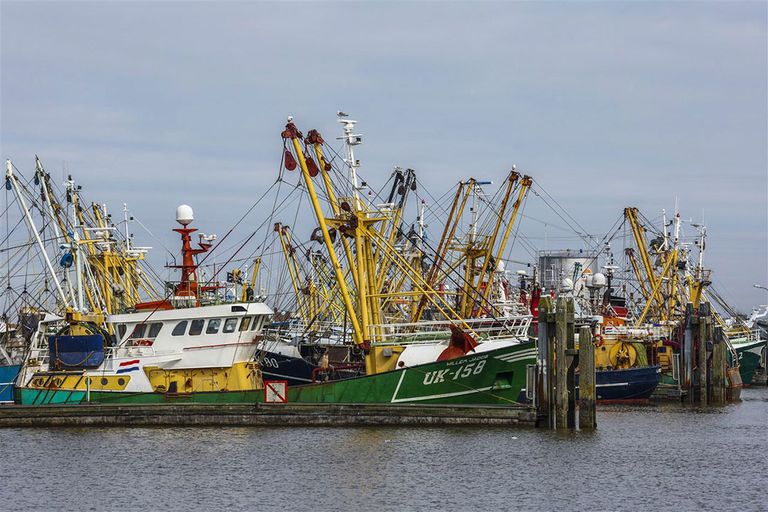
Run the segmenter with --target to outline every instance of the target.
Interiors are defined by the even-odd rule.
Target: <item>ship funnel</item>
[[[193,209],[189,205],[183,204],[178,206],[176,210],[176,220],[180,225],[186,226],[191,223],[194,219],[193,214]]]

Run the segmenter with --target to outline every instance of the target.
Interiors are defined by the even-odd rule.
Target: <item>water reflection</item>
[[[131,510],[247,509],[272,510],[426,510],[593,509],[632,510],[642,508],[687,510],[701,508],[764,510],[764,480],[758,475],[768,449],[768,389],[745,389],[742,402],[715,409],[661,405],[637,407],[600,407],[597,430],[593,432],[555,432],[525,428],[270,428],[105,428],[0,430],[0,470],[3,474],[0,509]]]

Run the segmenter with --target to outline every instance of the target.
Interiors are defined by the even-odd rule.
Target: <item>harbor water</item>
[[[5,510],[353,510],[720,510],[764,510],[768,509],[768,388],[744,389],[742,402],[719,408],[699,408],[665,405],[599,407],[597,431],[564,433],[528,428],[182,428],[0,429],[0,509]]]

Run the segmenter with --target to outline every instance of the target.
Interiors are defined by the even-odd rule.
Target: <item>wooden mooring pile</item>
[[[538,362],[536,370],[536,390],[534,401],[537,411],[537,426],[548,428],[575,429],[577,422],[580,429],[593,429],[597,427],[596,412],[596,381],[595,354],[591,330],[586,325],[579,329],[579,345],[577,350],[573,298],[560,296],[555,303],[550,297],[543,297],[539,305],[538,340]],[[576,375],[578,371],[579,377],[579,396],[577,410],[576,389]]]
[[[742,383],[738,368],[729,368],[727,356],[728,346],[722,327],[715,326],[711,309],[709,303],[702,303],[695,312],[691,303],[686,306],[685,332],[680,353],[680,386],[685,403],[704,405],[723,405],[729,400],[738,399]]]

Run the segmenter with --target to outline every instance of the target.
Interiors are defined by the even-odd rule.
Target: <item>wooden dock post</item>
[[[708,390],[708,331],[707,327],[710,316],[709,303],[700,303],[698,313],[698,352],[697,365],[698,391],[698,400],[700,404],[705,406],[709,403],[707,394]]]
[[[552,299],[549,306],[549,313],[547,316],[547,323],[548,365],[549,409],[549,418],[550,428],[555,428],[556,414],[556,406],[557,398],[555,393],[557,385],[556,360],[556,324],[555,305]]]
[[[574,306],[573,299],[569,297],[559,297],[556,301],[554,335],[555,369],[555,415],[557,428],[576,428],[575,372],[576,366],[575,361],[578,353],[575,349]]]
[[[557,429],[567,428],[568,424],[568,386],[567,388],[568,366],[566,356],[568,329],[567,315],[568,313],[566,301],[564,297],[558,297],[556,302],[555,351],[555,362],[556,388],[555,392],[556,400],[555,408],[556,422]]]
[[[681,351],[682,358],[680,371],[681,379],[680,385],[682,390],[685,395],[685,401],[690,404],[694,403],[694,396],[692,384],[693,358],[693,330],[692,326],[693,318],[693,307],[692,303],[686,303],[685,326],[685,330],[683,344]]]
[[[575,319],[574,302],[573,298],[569,297],[566,300],[566,358],[565,362],[567,366],[566,380],[567,398],[567,427],[570,429],[576,429],[576,372],[578,353],[575,346]]]
[[[552,428],[576,428],[576,360],[578,353],[575,347],[574,307],[573,298],[559,297],[555,303],[548,297],[543,297],[539,303],[538,348],[538,362],[539,366],[536,403],[537,413],[537,425]]]
[[[596,416],[596,384],[595,351],[592,339],[590,328],[586,326],[581,326],[579,334],[579,429],[593,429],[597,427]]]
[[[726,380],[726,355],[727,347],[724,338],[724,333],[722,327],[718,326],[714,329],[712,364],[712,405],[724,405],[726,402],[726,391],[727,387]]]
[[[554,428],[554,397],[553,393],[554,385],[553,381],[554,361],[554,313],[552,301],[549,296],[543,296],[540,301],[538,309],[538,372],[536,400],[537,412],[537,426],[545,426],[549,428]]]

